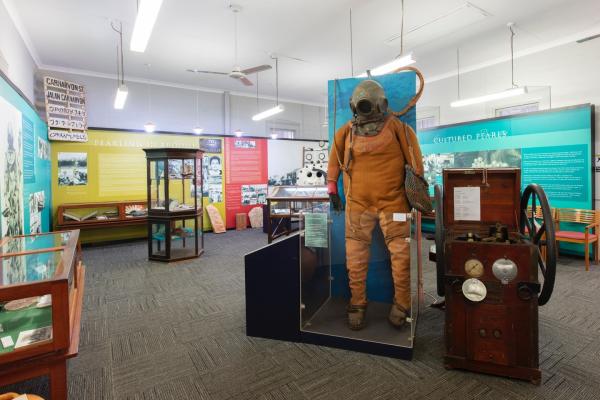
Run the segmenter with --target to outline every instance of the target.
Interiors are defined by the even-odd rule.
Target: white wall
[[[579,44],[572,43],[520,58],[515,61],[515,80],[519,85],[538,86],[551,86],[552,104],[553,108],[585,103],[600,104],[600,39]],[[541,108],[548,107],[548,89],[535,88],[529,96],[512,98],[503,102],[490,103],[457,108],[451,108],[449,103],[457,99],[457,85],[456,76],[432,82],[427,82],[423,97],[419,103],[419,107],[440,107],[440,124],[448,124],[484,118],[493,117],[495,106],[515,105],[530,101],[541,101]],[[509,88],[511,84],[510,63],[506,62],[465,74],[460,75],[461,99],[499,91]],[[600,118],[596,118],[597,130],[600,126]]]
[[[218,92],[197,91],[190,88],[173,87],[161,84],[126,81],[129,93],[125,108],[121,110],[114,110],[113,103],[117,85],[115,79],[71,73],[40,70],[38,74],[37,85],[40,89],[43,84],[42,77],[47,75],[62,78],[85,85],[87,98],[88,126],[123,129],[143,129],[143,124],[150,120],[155,123],[159,131],[191,132],[193,127],[197,125],[203,127],[205,133],[230,134],[237,128],[252,136],[269,136],[271,126],[296,129],[296,139],[320,139],[326,136],[326,128],[321,127],[325,114],[325,109],[321,107],[281,101],[286,107],[284,112],[272,118],[258,122],[252,121],[251,117],[258,112],[256,98],[240,96]],[[275,101],[266,99],[260,99],[258,108],[262,111],[275,105]],[[196,96],[198,92],[199,116],[196,116]],[[151,98],[150,113],[148,103],[148,90]],[[43,106],[43,98],[38,98],[38,105]],[[43,92],[39,90],[40,97]]]
[[[0,59],[0,68],[8,77],[24,94],[32,103],[34,100],[34,79],[36,68],[36,64],[9,14],[4,2],[0,1]]]
[[[582,44],[572,43],[520,58],[515,61],[515,81],[520,85],[551,85],[552,108],[588,103],[595,104],[596,153],[600,153],[600,38]],[[439,124],[442,125],[493,117],[495,106],[502,106],[522,104],[530,101],[540,100],[542,109],[549,107],[548,89],[536,89],[533,94],[523,97],[515,97],[502,103],[482,104],[458,108],[451,108],[449,103],[457,99],[457,85],[456,76],[426,84],[424,94],[418,106],[424,108],[439,107]],[[511,85],[510,63],[504,63],[461,75],[461,97],[466,98],[507,89]],[[600,175],[596,174],[596,187],[600,187]],[[596,208],[600,207],[600,200],[596,200]]]

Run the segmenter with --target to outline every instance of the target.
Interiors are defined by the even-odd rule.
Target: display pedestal
[[[301,264],[301,233],[296,233],[288,237],[245,255],[246,311],[246,333],[250,336],[314,344],[403,359],[411,359],[413,354],[414,331],[416,327],[416,320],[399,330],[391,326],[387,319],[390,305],[385,303],[370,302],[367,313],[367,327],[359,332],[348,329],[346,321],[346,308],[347,300],[339,297],[329,297],[319,306],[303,324],[301,322],[303,311],[316,305],[302,305],[300,301],[302,283]],[[306,268],[307,260],[304,256],[302,267]]]

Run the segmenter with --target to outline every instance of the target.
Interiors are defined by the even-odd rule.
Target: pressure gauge
[[[502,284],[507,284],[513,280],[514,280],[517,275],[518,271],[517,265],[511,260],[507,258],[503,258],[495,261],[492,266],[492,271],[494,276],[501,281]]]
[[[466,274],[471,277],[477,278],[482,276],[484,272],[484,268],[482,262],[476,259],[470,259],[465,262],[464,267]]]
[[[468,299],[474,302],[479,302],[485,299],[487,294],[487,290],[484,284],[478,279],[474,278],[471,278],[464,281],[462,287],[462,291],[464,296]]]

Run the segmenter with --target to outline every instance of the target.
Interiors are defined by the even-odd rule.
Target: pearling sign
[[[49,140],[87,142],[87,120],[85,92],[85,86],[78,84],[48,76],[44,78],[44,86],[47,122],[50,129],[49,134]]]

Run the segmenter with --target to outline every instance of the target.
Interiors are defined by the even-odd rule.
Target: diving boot
[[[408,311],[401,306],[394,303],[391,308],[388,318],[389,322],[396,328],[401,328],[405,323],[408,315]]]
[[[365,317],[366,313],[366,305],[362,306],[348,305],[347,310],[348,321],[348,325],[351,330],[359,330],[363,329],[366,325],[366,321]]]

